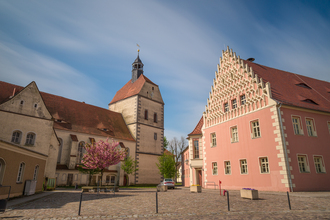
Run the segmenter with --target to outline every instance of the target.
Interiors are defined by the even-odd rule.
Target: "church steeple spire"
[[[133,63],[132,66],[132,83],[133,83],[139,78],[142,73],[143,75],[143,68],[144,64],[142,62],[139,57],[139,51],[140,51],[138,48],[138,53],[137,57]]]

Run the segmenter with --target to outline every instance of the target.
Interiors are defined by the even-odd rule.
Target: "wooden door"
[[[198,177],[199,183],[198,183],[201,187],[202,185],[202,172],[200,169],[198,172]]]
[[[67,183],[68,186],[71,186],[73,182],[73,174],[68,174]]]

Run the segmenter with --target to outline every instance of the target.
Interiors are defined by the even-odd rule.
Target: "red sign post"
[[[219,183],[220,195],[221,197],[221,181],[219,179]]]

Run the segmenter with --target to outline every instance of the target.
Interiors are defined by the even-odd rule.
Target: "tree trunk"
[[[101,184],[100,184],[102,187],[103,174],[103,168],[101,171]]]

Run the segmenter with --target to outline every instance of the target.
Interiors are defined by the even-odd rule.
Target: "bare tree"
[[[178,165],[180,164],[181,160],[181,156],[183,151],[187,146],[187,141],[182,135],[179,141],[178,138],[174,137],[169,143],[169,150],[173,155],[175,159],[176,167],[175,182],[176,182],[178,170]]]

